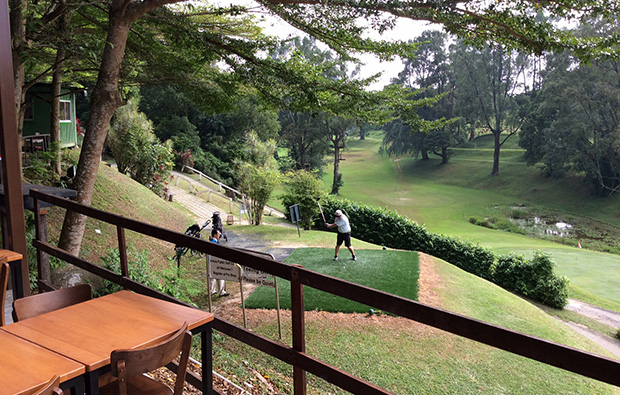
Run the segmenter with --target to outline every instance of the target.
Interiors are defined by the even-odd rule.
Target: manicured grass
[[[349,252],[345,250],[341,251],[339,260],[333,262],[333,249],[317,248],[297,248],[284,262],[291,264],[299,264],[310,270],[414,300],[417,300],[418,294],[419,263],[417,253],[408,251],[380,250],[356,250],[358,261],[351,261]],[[368,312],[370,307],[309,287],[304,287],[305,306],[307,310],[316,310],[334,312]],[[272,288],[260,287],[252,293],[246,301],[246,308],[265,308],[272,309],[276,308],[275,294]],[[281,308],[290,309],[291,305],[290,286],[288,281],[279,279],[278,286]]]
[[[381,139],[351,140],[343,156],[346,160],[340,163],[344,184],[340,191],[342,197],[380,207],[387,207],[424,225],[433,232],[446,234],[478,243],[502,254],[513,251],[529,256],[538,249],[550,252],[557,266],[557,273],[566,276],[576,285],[600,297],[620,304],[620,256],[581,249],[525,236],[477,226],[468,222],[470,216],[485,216],[500,207],[509,207],[516,204],[535,205],[586,217],[616,226],[620,225],[619,195],[601,199],[590,196],[584,186],[575,180],[562,181],[545,178],[536,168],[526,166],[519,157],[522,153],[513,141],[501,155],[500,176],[490,177],[491,164],[490,137],[485,136],[467,144],[469,149],[456,149],[450,163],[441,166],[438,160],[422,161],[409,157],[394,159],[377,154]],[[325,183],[327,190],[331,185],[330,172],[326,172]]]

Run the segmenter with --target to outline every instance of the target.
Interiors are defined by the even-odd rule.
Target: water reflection
[[[526,218],[514,218],[510,220],[516,224],[527,232],[539,235],[550,235],[562,237],[572,237],[573,225],[563,221],[559,221],[555,219],[537,216]]]

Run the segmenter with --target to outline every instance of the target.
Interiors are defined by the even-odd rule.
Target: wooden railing
[[[38,213],[38,199],[117,226],[121,262],[121,273],[116,273],[71,255],[41,239],[38,232],[33,244],[41,254],[50,254],[133,291],[168,300],[182,302],[129,279],[125,246],[125,229],[177,244],[253,268],[290,281],[291,287],[292,346],[288,346],[252,332],[215,316],[213,328],[250,346],[293,366],[295,394],[305,394],[307,371],[350,392],[357,394],[388,394],[389,392],[305,353],[304,287],[307,286],[371,306],[375,308],[516,354],[620,387],[620,362],[563,345],[507,329],[353,283],[308,270],[300,266],[287,264],[222,245],[217,244],[78,204],[66,199],[33,191],[31,193],[35,201],[35,213]],[[189,383],[200,383],[200,377],[189,377]],[[37,215],[37,229],[43,225],[41,216]],[[41,287],[52,286],[41,280]]]

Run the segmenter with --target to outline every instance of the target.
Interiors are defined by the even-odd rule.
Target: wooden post
[[[6,217],[2,225],[8,228],[3,230],[3,247],[22,254],[21,265],[22,278],[17,280],[21,282],[23,288],[24,296],[30,295],[29,271],[27,253],[27,247],[21,174],[21,148],[17,128],[17,117],[15,103],[14,77],[12,59],[9,10],[7,1],[0,1],[0,142],[0,172],[4,190],[4,212]]]
[[[118,243],[119,247],[119,252],[121,268],[121,272],[122,276],[129,278],[128,265],[128,261],[126,247],[126,242],[124,228],[117,226]]]
[[[304,287],[299,281],[298,271],[295,269],[302,265],[294,265],[291,269],[291,303],[292,325],[292,348],[299,352],[305,352],[305,319],[304,312],[305,308],[304,303]],[[306,371],[294,365],[293,369],[294,379],[294,395],[306,395]]]
[[[47,210],[43,209],[39,209],[38,199],[35,209],[36,235],[37,240],[46,243],[48,242]],[[37,248],[37,257],[38,279],[51,284],[51,274],[49,260],[49,255]]]

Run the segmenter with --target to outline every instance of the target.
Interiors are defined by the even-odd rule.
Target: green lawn
[[[590,197],[581,184],[578,188],[571,182],[546,179],[534,168],[526,166],[521,158],[522,152],[513,145],[501,155],[500,176],[489,177],[491,168],[489,142],[484,139],[477,142],[477,148],[456,149],[448,165],[440,165],[438,160],[423,162],[407,156],[396,160],[378,154],[380,139],[362,140],[351,140],[343,156],[346,160],[340,163],[344,184],[340,191],[342,197],[376,206],[390,208],[426,226],[430,231],[455,236],[462,239],[479,243],[499,253],[517,252],[529,256],[538,249],[550,252],[556,262],[558,274],[567,276],[573,284],[598,296],[620,304],[620,256],[586,250],[516,234],[476,226],[467,222],[470,216],[484,216],[499,206],[510,206],[516,204],[534,204],[591,218],[612,224],[620,223],[620,207],[617,197],[602,199]],[[325,183],[327,188],[331,183],[330,173],[326,172]]]
[[[333,250],[324,248],[297,248],[284,262],[291,264],[299,264],[310,270],[414,300],[417,300],[418,294],[419,263],[417,253],[408,251],[380,250],[356,250],[358,261],[352,261],[347,251],[343,251],[338,261],[333,262]],[[305,306],[307,310],[316,310],[334,312],[368,312],[370,307],[330,294],[306,286],[304,290]],[[276,308],[275,294],[272,288],[258,287],[246,301],[246,308]],[[278,289],[281,308],[291,309],[290,284],[285,280],[278,280]]]

